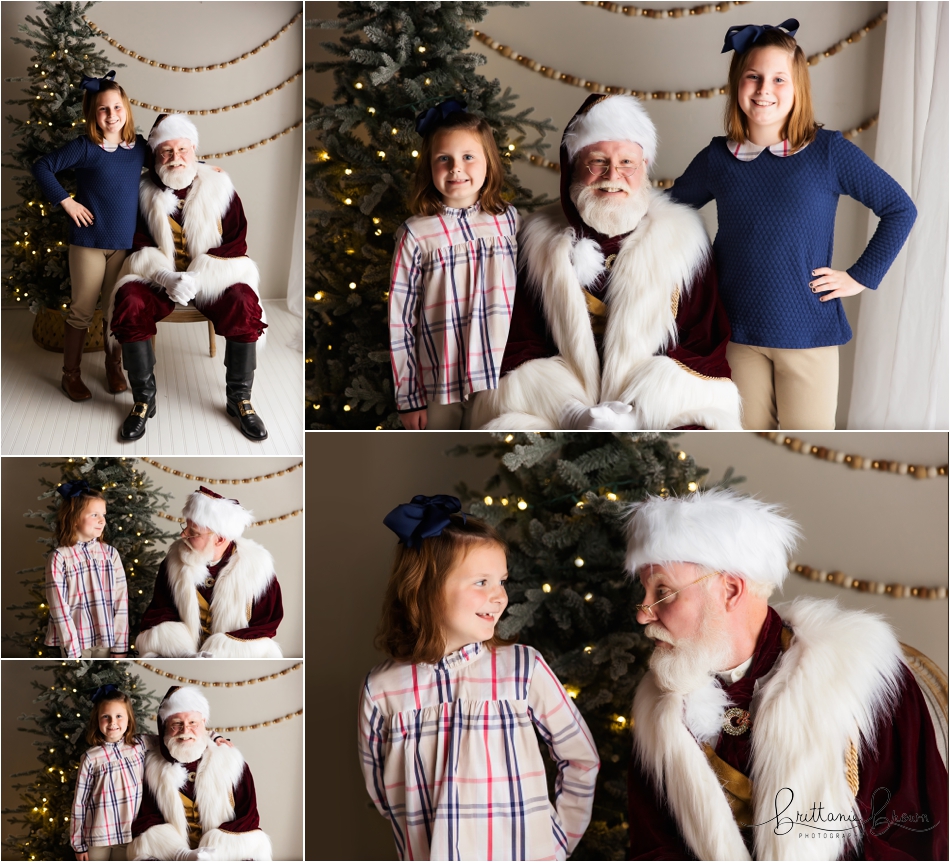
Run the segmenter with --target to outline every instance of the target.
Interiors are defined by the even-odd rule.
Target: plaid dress
[[[538,651],[518,644],[490,651],[482,644],[472,644],[432,665],[386,662],[369,673],[362,691],[358,744],[367,788],[379,812],[391,822],[399,859],[564,860],[580,840],[590,820],[599,757],[586,723]],[[549,799],[538,735],[544,741],[557,765],[554,804]]]
[[[147,748],[155,743],[146,737],[136,737],[136,744],[130,746],[124,742],[102,744],[88,749],[83,755],[80,761],[72,812],[70,842],[77,854],[87,852],[90,847],[103,847],[129,843],[131,839],[131,826],[141,804],[145,754]]]
[[[113,547],[95,540],[57,549],[49,555],[46,568],[46,592],[49,609],[49,621],[45,644],[49,646],[61,646],[70,658],[78,658],[84,648],[109,647],[114,654],[128,652],[129,637],[126,578],[120,556]]]
[[[401,413],[423,408],[430,402],[449,404],[465,400],[472,393],[496,388],[508,335],[516,282],[517,248],[516,234],[522,220],[513,206],[498,216],[482,212],[478,203],[466,209],[444,208],[439,215],[410,217],[397,231],[389,294],[390,348],[397,408]]]

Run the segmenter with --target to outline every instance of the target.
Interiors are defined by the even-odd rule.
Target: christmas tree
[[[351,428],[398,427],[390,367],[387,309],[388,283],[396,230],[409,216],[407,201],[421,146],[415,127],[416,115],[452,96],[465,101],[469,112],[485,117],[492,127],[506,166],[506,198],[522,211],[543,202],[520,184],[509,165],[526,151],[544,154],[543,138],[551,123],[529,119],[531,107],[513,114],[515,95],[475,72],[486,58],[466,51],[471,36],[470,25],[483,19],[488,4],[469,2],[341,2],[339,21],[308,22],[308,27],[342,28],[341,42],[322,45],[341,60],[307,65],[308,70],[334,73],[334,104],[309,100],[308,130],[318,130],[321,143],[307,167],[307,192],[321,207],[308,215],[314,230],[308,236],[307,393],[308,428]],[[529,131],[539,136],[527,144],[523,142]]]
[[[144,690],[138,677],[131,673],[129,662],[72,660],[35,665],[34,669],[52,675],[52,680],[33,681],[32,685],[39,693],[40,713],[20,717],[36,725],[22,731],[42,738],[33,742],[41,767],[35,772],[17,773],[14,778],[31,777],[15,786],[20,793],[21,804],[10,812],[10,823],[23,825],[23,832],[18,836],[9,836],[2,842],[6,850],[4,857],[28,860],[62,860],[74,858],[75,854],[70,845],[70,824],[75,786],[80,757],[89,747],[85,732],[93,706],[91,698],[98,686],[113,684],[131,697],[138,728],[146,728],[157,704],[157,697]]]
[[[15,213],[3,229],[3,279],[5,296],[27,304],[35,314],[41,307],[65,310],[71,298],[68,264],[68,218],[61,208],[46,200],[30,170],[37,159],[61,147],[85,131],[80,84],[83,75],[99,77],[116,66],[95,46],[90,29],[81,16],[94,4],[89,2],[37,3],[42,17],[28,16],[19,29],[26,35],[10,39],[32,51],[27,76],[11,80],[26,82],[25,96],[7,103],[30,106],[27,120],[7,116],[13,137],[19,139],[15,148],[4,153],[12,161],[4,161],[3,168],[18,170],[17,187],[20,200]],[[65,173],[61,178],[66,189],[72,192],[76,186],[71,175]]]
[[[129,619],[133,644],[138,630],[138,623],[152,596],[154,581],[163,556],[158,545],[178,537],[157,528],[151,519],[157,512],[166,508],[169,495],[153,489],[151,480],[134,466],[134,458],[72,458],[65,461],[41,465],[62,469],[61,483],[39,480],[47,489],[37,499],[49,501],[46,511],[28,511],[24,517],[41,519],[41,523],[26,525],[50,534],[37,541],[50,549],[55,549],[56,514],[61,497],[55,489],[63,482],[85,479],[91,488],[102,491],[107,503],[107,524],[102,539],[117,549],[122,559],[128,585]],[[20,572],[31,576],[23,582],[33,600],[26,604],[12,606],[18,619],[29,621],[28,629],[3,636],[34,657],[50,653],[44,644],[49,614],[45,590],[45,568],[39,566]]]
[[[628,845],[626,775],[631,747],[629,715],[635,689],[646,668],[652,647],[635,618],[635,603],[642,601],[643,589],[624,574],[628,506],[650,495],[681,496],[697,491],[705,471],[667,435],[627,433],[518,433],[493,435],[497,442],[455,448],[453,454],[469,453],[496,458],[501,466],[482,491],[459,488],[464,508],[498,528],[509,543],[509,607],[497,630],[537,649],[543,654],[586,720],[599,749],[601,764],[591,823],[572,859],[624,859]],[[730,471],[719,484],[735,483]]]

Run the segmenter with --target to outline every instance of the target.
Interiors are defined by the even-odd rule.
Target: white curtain
[[[904,187],[918,208],[917,220],[906,245],[877,290],[864,292],[861,299],[852,394],[847,428],[852,429],[945,429],[950,427],[950,353],[948,349],[948,190],[950,183],[950,142],[948,138],[948,61],[948,4],[944,2],[889,2],[875,161]],[[872,215],[869,238],[878,222]]]
[[[294,227],[294,236],[292,249],[287,291],[287,306],[289,311],[300,318],[304,318],[304,226],[303,203],[303,164],[301,159],[300,178],[298,185],[298,196]],[[296,333],[288,346],[300,351],[303,351],[303,332],[301,327]]]

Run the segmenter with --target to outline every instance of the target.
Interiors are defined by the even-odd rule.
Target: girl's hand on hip
[[[400,414],[400,419],[403,425],[406,430],[425,430],[427,426],[427,413],[425,408],[416,411]]]
[[[76,859],[79,862],[89,862],[89,856],[88,852],[76,852]]]
[[[821,267],[812,271],[813,280],[809,282],[810,289],[814,294],[829,292],[819,298],[822,303],[832,299],[855,295],[866,289],[866,287],[857,282],[845,271],[837,271],[827,267]]]
[[[72,197],[68,197],[59,203],[63,209],[78,227],[92,226],[94,220],[94,215],[85,206],[77,202]]]

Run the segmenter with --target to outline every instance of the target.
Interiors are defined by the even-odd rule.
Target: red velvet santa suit
[[[570,197],[572,167],[566,143],[561,141],[561,201],[528,217],[519,235],[519,277],[499,389],[478,394],[474,402],[473,425],[493,429],[544,429],[564,427],[566,405],[592,406],[606,402],[631,404],[641,429],[664,429],[689,425],[726,429],[740,429],[740,400],[724,355],[731,332],[718,292],[707,234],[699,215],[653,191],[648,212],[629,235],[607,238],[585,225]],[[593,315],[585,290],[603,305]],[[578,114],[604,97],[591,96]]]
[[[178,763],[170,754],[162,738],[159,748],[146,753],[142,804],[132,826],[132,842],[129,847],[129,858],[176,859],[178,852],[200,847],[215,848],[218,860],[269,860],[273,857],[269,836],[261,830],[253,778],[244,758],[236,748],[209,744],[200,759],[188,764]],[[199,823],[189,824],[183,796],[195,804]],[[159,736],[164,736],[160,723]]]
[[[925,701],[890,628],[879,618],[861,612],[843,611],[833,602],[803,599],[770,610],[758,640],[752,664],[744,677],[724,689],[732,705],[749,711],[755,694],[751,731],[737,737],[723,733],[711,743],[720,759],[752,780],[753,828],[737,827],[719,781],[683,720],[682,698],[660,693],[649,672],[638,689],[634,704],[634,749],[628,781],[631,859],[770,859],[947,859],[947,772],[939,753]],[[858,747],[858,794],[850,789],[845,765],[851,741]],[[783,619],[793,635],[785,650],[782,644]],[[854,819],[832,821],[837,813]],[[821,803],[821,821],[812,806]]]
[[[247,255],[247,225],[242,204],[228,175],[199,163],[195,180],[185,189],[174,191],[163,184],[153,168],[140,182],[138,222],[131,253],[126,260],[114,293],[111,332],[120,343],[145,341],[156,334],[156,322],[170,315],[176,305],[161,286],[149,281],[158,271],[187,272],[197,276],[200,285],[193,302],[196,308],[213,322],[216,334],[238,343],[256,342],[262,337],[266,325],[259,297],[259,273],[256,265]]]
[[[180,552],[188,550],[182,539],[173,544],[159,570],[150,604],[142,618],[140,632],[134,642],[139,653],[167,657],[192,656],[199,651],[208,652],[217,657],[244,658],[279,658],[283,654],[274,638],[283,615],[280,586],[274,573],[274,563],[271,554],[255,541],[241,538],[232,542],[219,562],[213,566],[201,567],[187,565]],[[210,619],[206,626],[202,625],[199,595],[209,607]]]

